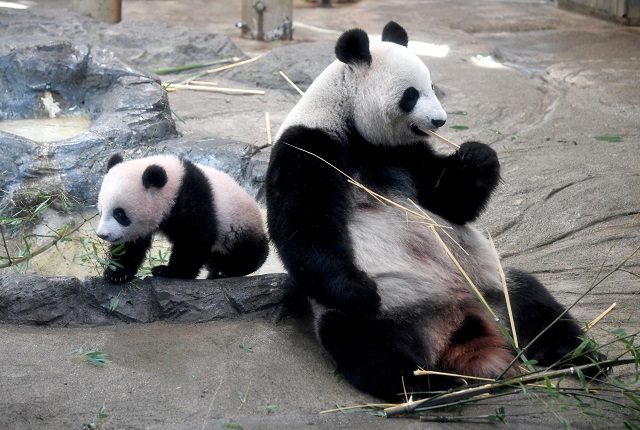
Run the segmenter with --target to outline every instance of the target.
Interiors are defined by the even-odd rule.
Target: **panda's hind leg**
[[[404,393],[415,398],[417,393],[447,389],[458,384],[453,378],[415,376],[413,372],[420,366],[428,367],[425,361],[426,352],[418,335],[409,323],[403,324],[387,319],[357,314],[349,314],[336,310],[326,310],[316,317],[316,329],[319,340],[335,362],[337,369],[352,385],[364,392],[394,403],[404,401]]]
[[[257,270],[264,264],[269,252],[268,242],[265,235],[249,231],[245,231],[240,234],[235,235],[235,239],[226,252],[216,251],[212,252],[207,262],[208,275],[208,279],[243,276],[251,273]]]
[[[520,346],[525,348],[543,330],[549,326],[565,309],[534,276],[524,271],[509,269],[506,273],[510,295],[510,299]],[[584,332],[575,319],[567,312],[561,319],[554,324],[537,340],[530,346],[526,348],[525,355],[528,359],[536,359],[540,365],[549,366],[557,363],[563,366],[588,364],[606,359],[604,355],[587,346],[579,356],[571,358],[572,354],[581,343]],[[596,369],[586,373],[595,377],[600,371]]]

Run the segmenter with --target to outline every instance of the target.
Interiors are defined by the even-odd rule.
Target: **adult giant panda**
[[[110,158],[98,197],[98,209],[101,217],[96,232],[100,238],[111,243],[110,250],[111,254],[124,243],[124,248],[111,257],[117,264],[106,268],[104,274],[106,280],[113,283],[123,283],[133,278],[142,264],[156,232],[163,233],[172,244],[172,250],[168,264],[152,268],[153,276],[176,278],[195,278],[205,264],[209,270],[208,278],[215,278],[246,275],[258,269],[264,262],[268,253],[268,243],[259,206],[230,176],[207,166],[197,164],[173,155],[161,155],[126,161],[117,153]]]
[[[411,392],[448,388],[457,381],[439,377],[417,377],[412,374],[418,367],[472,376],[494,378],[506,370],[509,376],[516,372],[508,367],[515,354],[491,315],[482,305],[441,244],[438,235],[502,321],[508,321],[498,263],[488,240],[467,223],[479,217],[499,181],[499,163],[495,151],[483,143],[465,142],[453,155],[437,155],[427,142],[421,128],[435,130],[446,122],[446,114],[434,93],[429,71],[420,59],[407,49],[408,37],[404,29],[392,21],[384,27],[381,42],[371,43],[363,29],[348,30],[338,39],[335,49],[337,59],[316,79],[284,121],[276,137],[267,174],[266,193],[269,232],[295,286],[312,299],[317,336],[347,380],[365,392],[391,400],[405,388]],[[562,307],[532,275],[512,269],[506,275],[520,345],[526,345],[564,311]],[[549,366],[580,345],[581,331],[576,321],[567,315],[527,349],[527,357]],[[372,195],[372,191],[433,219],[427,222]],[[573,364],[589,363],[598,354],[588,349],[585,354],[572,360]],[[352,179],[370,190],[351,184]]]

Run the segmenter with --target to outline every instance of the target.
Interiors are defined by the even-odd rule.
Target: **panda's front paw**
[[[492,148],[485,144],[473,141],[469,141],[462,144],[457,152],[461,165],[466,168],[476,169],[479,171],[491,172],[499,168],[499,162],[497,154]]]
[[[103,278],[108,282],[114,284],[119,284],[127,282],[131,280],[136,276],[136,272],[127,271],[121,268],[116,268],[114,269],[107,267],[103,274]]]

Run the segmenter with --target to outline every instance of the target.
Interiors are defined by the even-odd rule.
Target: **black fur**
[[[268,244],[264,237],[250,231],[237,231],[234,245],[230,252],[224,254],[217,252],[212,253],[207,263],[208,272],[208,279],[214,279],[228,277],[241,276],[253,272],[261,267],[267,257],[269,251]]]
[[[564,307],[556,301],[546,288],[531,274],[517,269],[509,268],[506,272],[510,287],[510,298],[518,336],[523,339],[522,345],[528,345],[545,328],[564,312]],[[584,332],[568,312],[563,317],[548,330],[535,343],[525,347],[525,356],[529,359],[536,359],[541,366],[550,366],[558,363],[566,365],[580,365],[593,363],[596,359],[600,361],[607,358],[602,354],[596,353],[588,347],[584,350],[584,354],[571,359],[571,353],[580,345]],[[609,369],[595,370],[586,373],[594,378],[599,373],[605,373]]]
[[[412,111],[417,103],[419,99],[420,95],[419,91],[414,87],[410,87],[405,90],[401,99],[399,103],[399,107],[403,112],[408,113]]]
[[[157,188],[161,188],[165,186],[168,180],[166,172],[161,166],[157,165],[150,165],[144,170],[142,177],[142,183],[145,188],[148,189],[152,187]]]
[[[216,241],[218,228],[217,221],[212,210],[214,196],[206,176],[191,161],[181,160],[184,168],[183,180],[177,195],[176,203],[168,216],[160,225],[160,229],[172,244],[172,250],[168,265],[164,266],[157,266],[152,269],[153,276],[190,279],[197,277],[201,268],[203,267],[211,253],[211,246]]]
[[[408,46],[408,35],[406,31],[400,25],[393,21],[389,21],[385,26],[382,33],[382,41],[392,42],[406,47]]]
[[[122,156],[119,154],[115,154],[111,156],[107,164],[107,171],[108,171],[114,166],[122,162],[123,160]]]
[[[115,283],[123,283],[132,280],[135,276],[139,268],[143,263],[150,248],[152,243],[152,235],[137,239],[139,240],[125,243],[122,247],[118,244],[114,244],[110,245],[110,258],[114,263],[105,269],[103,276],[108,282]],[[113,253],[119,247],[120,251]]]
[[[342,34],[338,40],[335,48],[335,52],[337,59],[346,64],[364,64],[371,65],[372,59],[369,47],[369,39],[367,33],[360,29],[352,29]]]

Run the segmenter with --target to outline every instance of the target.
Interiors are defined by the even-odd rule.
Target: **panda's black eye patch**
[[[420,95],[419,91],[414,87],[410,87],[405,90],[401,99],[399,103],[399,107],[403,112],[407,113],[411,112],[414,108],[419,99]]]
[[[120,224],[125,227],[130,225],[132,223],[131,222],[123,208],[117,208],[113,210],[113,218]]]

